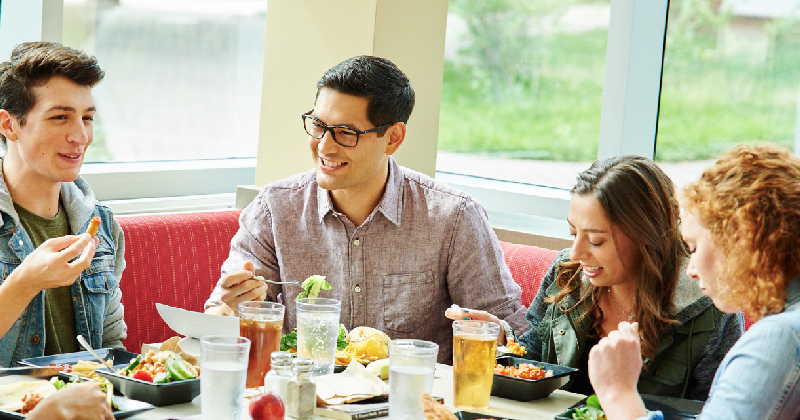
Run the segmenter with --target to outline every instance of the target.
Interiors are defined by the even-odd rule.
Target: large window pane
[[[260,103],[266,0],[68,0],[64,6],[64,43],[94,53],[106,72],[106,79],[93,91],[98,109],[95,128],[95,141],[86,157],[88,162],[109,162],[254,157],[256,152]]]
[[[447,31],[437,170],[570,189],[577,172],[586,168],[597,155],[609,16],[610,1],[544,0],[523,2],[508,0],[451,0]]]
[[[800,91],[800,0],[762,0],[712,1],[706,0],[670,0],[656,153],[656,157],[679,187],[699,177],[703,169],[711,164],[715,157],[739,143],[769,142],[781,145],[797,151],[800,140],[800,132],[797,128],[798,98]]]

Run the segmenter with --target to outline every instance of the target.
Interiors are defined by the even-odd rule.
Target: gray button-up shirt
[[[507,321],[519,335],[529,327],[524,319],[525,309],[520,300],[520,291],[504,261],[502,251],[482,206],[466,194],[397,164],[391,157],[389,175],[384,195],[378,205],[361,226],[356,226],[343,214],[334,209],[328,191],[317,186],[314,169],[264,186],[256,198],[241,214],[239,230],[232,240],[230,255],[222,267],[222,275],[240,270],[247,259],[254,263],[256,274],[268,279],[303,280],[312,275],[325,275],[333,290],[322,291],[319,296],[342,301],[340,320],[346,328],[369,326],[386,332],[392,339],[413,338],[436,342],[440,346],[438,362],[449,363],[452,359],[452,326],[443,313],[453,302],[462,307],[485,310]],[[291,331],[296,325],[296,310],[293,303],[301,288],[295,285],[271,285],[266,298],[286,304],[284,332]],[[221,289],[217,285],[205,307],[220,304]]]

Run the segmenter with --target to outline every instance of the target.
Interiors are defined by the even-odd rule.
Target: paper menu
[[[186,337],[199,338],[206,335],[216,335],[239,336],[239,317],[206,314],[173,307],[159,303],[156,303],[157,310],[169,327],[177,333]]]

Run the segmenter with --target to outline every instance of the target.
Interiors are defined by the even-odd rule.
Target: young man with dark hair
[[[519,330],[527,329],[519,289],[505,264],[500,246],[481,205],[464,193],[397,164],[392,156],[405,139],[407,122],[414,105],[414,91],[407,76],[389,60],[370,56],[357,56],[341,63],[329,70],[320,78],[314,109],[301,115],[316,169],[267,185],[241,215],[240,228],[233,240],[230,255],[222,268],[222,277],[206,306],[207,313],[234,314],[240,301],[268,299],[286,304],[284,331],[290,331],[297,324],[293,302],[301,289],[295,285],[268,285],[250,278],[257,275],[276,280],[302,280],[312,275],[325,275],[332,288],[321,296],[341,300],[341,321],[347,328],[370,326],[386,332],[391,338],[418,338],[439,344],[439,362],[449,362],[452,357],[452,327],[443,312],[452,304],[493,312]]]
[[[0,267],[2,275],[0,297],[5,309],[0,314],[0,366],[10,366],[19,359],[79,351],[76,335],[83,335],[93,347],[121,347],[126,334],[119,282],[124,266],[124,243],[122,231],[109,209],[98,203],[88,184],[78,175],[86,152],[93,139],[93,121],[95,110],[91,89],[105,76],[94,57],[57,43],[31,42],[15,46],[9,61],[0,63],[0,140],[5,150],[0,166]],[[100,217],[101,224],[95,238],[84,232],[94,216]]]

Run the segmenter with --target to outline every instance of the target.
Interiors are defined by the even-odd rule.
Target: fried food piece
[[[451,411],[435,400],[427,393],[422,393],[420,398],[422,410],[426,420],[459,420]]]
[[[509,353],[519,356],[524,356],[526,349],[525,347],[515,342],[514,339],[509,337],[507,340],[507,348]]]
[[[88,226],[86,232],[90,234],[92,238],[94,238],[98,230],[101,223],[101,219],[97,216],[93,216]]]

